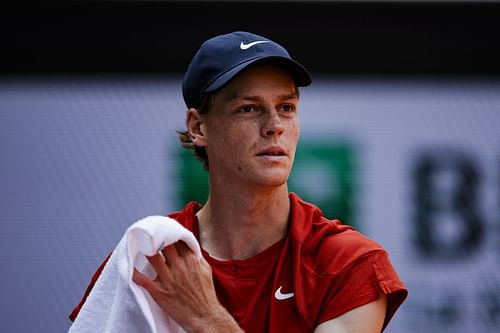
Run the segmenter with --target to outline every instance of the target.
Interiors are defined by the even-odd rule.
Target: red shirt
[[[388,304],[384,328],[407,296],[407,290],[399,278],[389,259],[387,252],[377,243],[337,220],[327,220],[317,207],[300,199],[296,194],[290,192],[291,210],[290,228],[288,236],[252,258],[241,260],[220,261],[211,257],[203,250],[203,254],[213,269],[214,282],[218,298],[246,332],[312,332],[320,323],[334,318],[350,310],[378,299],[381,292],[387,295]],[[187,204],[183,210],[169,215],[194,233],[198,239],[198,222],[195,214],[202,206],[194,202]],[[70,316],[73,321],[91,288],[90,285],[83,299]],[[103,264],[94,276],[94,281],[104,266]]]

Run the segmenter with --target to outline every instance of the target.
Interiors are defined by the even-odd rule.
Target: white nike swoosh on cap
[[[283,293],[281,292],[282,286],[280,286],[276,291],[274,295],[274,297],[278,300],[285,300],[294,297],[294,293],[293,292],[289,293]]]
[[[269,41],[263,40],[261,41],[257,41],[251,42],[247,44],[246,44],[243,42],[241,42],[240,47],[243,51],[244,50],[248,49],[257,44],[264,43],[270,42]]]

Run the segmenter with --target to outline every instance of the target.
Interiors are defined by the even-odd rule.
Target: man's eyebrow
[[[243,100],[257,101],[262,100],[262,97],[261,97],[257,95],[247,95],[235,93],[230,95],[226,96],[225,100],[228,101],[234,100],[238,99]],[[299,98],[299,92],[295,91],[288,94],[279,95],[278,98],[280,100],[286,100],[295,99]]]
[[[288,94],[285,94],[280,96],[280,99],[285,100],[294,99],[299,98],[299,92],[297,91],[295,91]]]

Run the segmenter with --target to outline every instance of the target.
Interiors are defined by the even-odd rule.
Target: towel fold
[[[198,258],[202,256],[199,244],[193,234],[173,219],[165,216],[150,216],[136,222],[128,228],[112,254],[100,276],[68,333],[93,333],[97,332],[110,333],[141,333],[145,332],[156,333],[181,333],[185,332],[175,321],[168,317],[165,313],[152,298],[147,291],[132,281],[132,276],[134,267],[152,279],[157,275],[145,256],[155,255],[165,247],[181,240],[195,253]]]

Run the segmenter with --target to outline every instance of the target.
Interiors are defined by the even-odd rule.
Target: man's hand
[[[216,295],[213,281],[211,268],[203,257],[199,261],[193,252],[180,240],[173,245],[164,248],[163,252],[164,258],[159,254],[147,258],[157,274],[156,280],[152,280],[137,270],[133,273],[133,281],[147,290],[152,297],[167,314],[188,332],[242,332],[235,320],[219,302]]]

